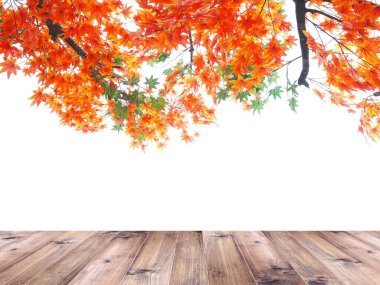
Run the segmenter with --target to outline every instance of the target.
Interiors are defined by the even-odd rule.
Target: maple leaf
[[[322,100],[324,99],[325,95],[317,89],[315,88],[313,88],[314,93]]]
[[[0,72],[6,72],[8,79],[22,67],[23,74],[36,77],[39,85],[31,98],[33,106],[43,103],[60,117],[62,123],[84,132],[91,132],[103,129],[105,116],[110,117],[114,130],[122,131],[131,138],[133,146],[144,149],[149,141],[163,147],[169,138],[168,131],[172,127],[181,131],[183,140],[192,141],[190,129],[197,124],[209,124],[215,120],[215,105],[231,96],[245,108],[260,113],[270,97],[284,100],[281,92],[286,91],[290,108],[295,111],[298,106],[298,87],[293,72],[287,73],[289,66],[299,64],[302,76],[301,84],[306,81],[316,85],[315,92],[321,99],[328,96],[332,103],[346,108],[350,113],[358,109],[362,114],[360,125],[363,134],[378,139],[380,135],[380,114],[366,96],[380,91],[379,6],[369,1],[323,0],[295,0],[297,18],[291,19],[285,14],[282,0],[253,0],[226,1],[188,0],[182,1],[160,0],[140,0],[128,7],[122,0],[99,1],[93,0],[79,1],[16,1],[12,6],[7,0],[1,5],[0,18]],[[287,51],[296,44],[301,44],[301,55],[287,62],[282,61]],[[314,61],[325,75],[321,82],[308,77],[309,70],[315,68]],[[156,78],[145,75],[145,65],[162,72],[164,76]],[[271,86],[277,73],[286,76],[285,86]],[[298,29],[297,39],[292,33],[292,25]],[[297,20],[306,18],[308,26]],[[373,94],[372,98],[378,106],[378,98]]]
[[[0,73],[6,72],[7,74],[7,78],[9,79],[12,74],[16,75],[18,70],[21,68],[17,65],[17,61],[14,59],[8,59],[1,63],[0,64],[1,70],[0,68]]]
[[[39,106],[41,102],[46,102],[46,97],[44,93],[43,94],[43,89],[39,88],[39,89],[34,91],[33,93],[35,94],[28,99],[32,100],[31,106],[32,104],[32,106],[36,104],[38,106]]]

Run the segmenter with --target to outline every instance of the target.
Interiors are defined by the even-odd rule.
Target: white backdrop
[[[184,144],[175,137],[164,151],[157,151],[153,146],[144,153],[130,149],[126,136],[108,130],[98,133],[85,135],[60,125],[57,118],[44,107],[30,107],[29,98],[36,83],[21,76],[8,80],[1,75],[0,116],[1,137],[0,142],[0,229],[215,229],[379,229],[379,166],[380,145],[367,142],[357,131],[358,118],[337,107],[325,103],[307,90],[302,89],[299,112],[295,114],[290,111],[285,102],[268,105],[260,116],[241,111],[241,107],[232,103],[223,103],[218,111],[218,126],[209,126],[201,128],[201,136],[194,144]]]
[[[380,144],[368,143],[357,131],[359,117],[321,100],[302,86],[300,92],[298,114],[291,112],[285,101],[268,104],[260,116],[241,111],[241,106],[230,102],[223,103],[218,110],[218,126],[201,127],[201,137],[192,144],[182,143],[175,135],[165,150],[159,151],[152,147],[145,153],[130,149],[126,136],[109,130],[94,134],[82,134],[59,124],[57,117],[44,107],[30,107],[29,99],[37,81],[19,76],[7,80],[5,75],[0,75],[0,230],[87,230],[91,229],[104,230],[224,229],[229,230],[302,229],[380,229],[379,184],[379,172]]]

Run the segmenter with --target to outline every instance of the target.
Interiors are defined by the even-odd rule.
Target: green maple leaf
[[[121,101],[117,100],[114,105],[114,112],[116,117],[122,120],[126,119],[128,111],[128,109]]]
[[[163,74],[167,76],[171,74],[172,74],[173,70],[170,68],[166,69],[163,71]]]
[[[250,95],[252,95],[247,91],[243,91],[245,92],[239,92],[237,96],[237,97],[240,101],[241,103],[243,100],[247,100]]]
[[[220,89],[216,94],[218,103],[220,103],[222,101],[226,100],[229,96],[229,89],[227,88],[223,89]]]
[[[150,97],[150,100],[152,104],[152,107],[156,109],[157,112],[161,111],[165,109],[165,107],[168,103],[164,98],[160,97],[156,98],[152,97]]]
[[[253,110],[253,114],[254,113],[258,112],[260,114],[263,109],[266,102],[267,101],[265,101],[258,99],[256,100],[252,100],[251,103],[251,109]]]
[[[146,79],[145,84],[150,88],[148,89],[153,89],[158,88],[155,86],[159,85],[158,78],[153,78],[153,76],[150,76],[148,79],[146,76],[145,81]]]
[[[117,56],[113,58],[114,65],[115,64],[117,65],[120,66],[124,63],[124,59],[121,57]]]
[[[134,75],[133,75],[130,80],[124,81],[122,81],[123,84],[128,85],[133,87],[134,86],[138,85],[139,81],[139,79]]]
[[[162,52],[159,57],[155,60],[152,60],[148,61],[148,65],[150,66],[154,66],[154,64],[162,63],[166,61],[166,59],[170,57],[170,53],[166,53]]]
[[[112,129],[113,130],[118,132],[119,133],[124,130],[124,126],[120,124],[115,124]]]
[[[281,86],[278,86],[270,90],[269,91],[269,96],[272,96],[274,99],[281,98],[281,93],[283,92],[283,88],[282,90]]]
[[[291,97],[293,98],[289,99],[289,105],[292,111],[295,112],[296,112],[296,110],[298,106],[298,101],[295,97]]]

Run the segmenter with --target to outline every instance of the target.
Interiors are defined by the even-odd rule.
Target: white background
[[[379,184],[379,172],[380,144],[369,143],[357,131],[359,115],[348,114],[345,110],[322,101],[303,86],[300,91],[298,114],[291,112],[286,101],[270,103],[259,116],[242,111],[240,105],[229,102],[221,104],[217,112],[218,126],[201,127],[201,137],[192,144],[184,144],[175,135],[166,149],[158,152],[153,146],[145,153],[130,149],[127,137],[109,130],[94,134],[82,134],[59,124],[58,118],[44,107],[31,107],[28,98],[36,87],[36,80],[17,76],[8,81],[3,73],[0,77],[0,230],[134,230],[213,230],[326,229],[380,229]],[[297,78],[298,73],[292,73],[293,80]]]

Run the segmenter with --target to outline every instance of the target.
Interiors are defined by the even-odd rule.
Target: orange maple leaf
[[[1,63],[0,62],[0,66],[3,67],[0,69],[0,73],[7,72],[7,78],[9,79],[11,75],[12,74],[16,75],[17,74],[17,70],[21,69],[20,68],[17,64],[16,60],[14,59],[7,59],[5,62]]]

